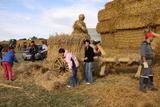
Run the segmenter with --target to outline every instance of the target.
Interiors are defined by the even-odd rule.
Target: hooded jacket
[[[2,61],[3,62],[8,62],[13,65],[15,63],[13,62],[18,62],[16,57],[14,51],[9,51],[5,54],[4,55]]]

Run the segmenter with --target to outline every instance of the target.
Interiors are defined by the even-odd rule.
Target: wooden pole
[[[9,85],[0,83],[0,87],[11,88],[18,89],[22,89],[24,88],[13,86]]]

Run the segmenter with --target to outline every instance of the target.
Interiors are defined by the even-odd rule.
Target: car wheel
[[[24,59],[24,61],[27,61],[27,59]]]

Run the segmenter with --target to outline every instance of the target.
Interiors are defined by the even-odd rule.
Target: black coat
[[[94,60],[95,53],[94,52],[93,48],[89,46],[88,48],[85,48],[85,59],[87,57],[89,59],[85,60],[83,61],[85,62],[93,62]]]
[[[33,46],[29,49],[29,53],[33,55],[37,53],[38,53],[38,48],[35,44],[35,46]]]

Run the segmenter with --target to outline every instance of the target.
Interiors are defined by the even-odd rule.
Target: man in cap
[[[152,91],[157,91],[157,90],[155,87],[154,89],[153,80],[152,66],[153,62],[153,51],[151,46],[151,42],[152,42],[155,36],[151,33],[147,33],[145,34],[146,38],[145,36],[146,40],[141,44],[141,58],[142,70],[140,76],[140,91],[144,92],[145,94],[146,92],[146,87],[147,87]]]
[[[145,29],[144,32],[144,33],[147,37],[147,33],[148,34],[150,33],[154,35],[154,37],[160,37],[160,34],[154,32],[149,29]],[[141,71],[142,69],[142,65],[140,64],[135,75],[136,78],[139,78],[140,76]]]

